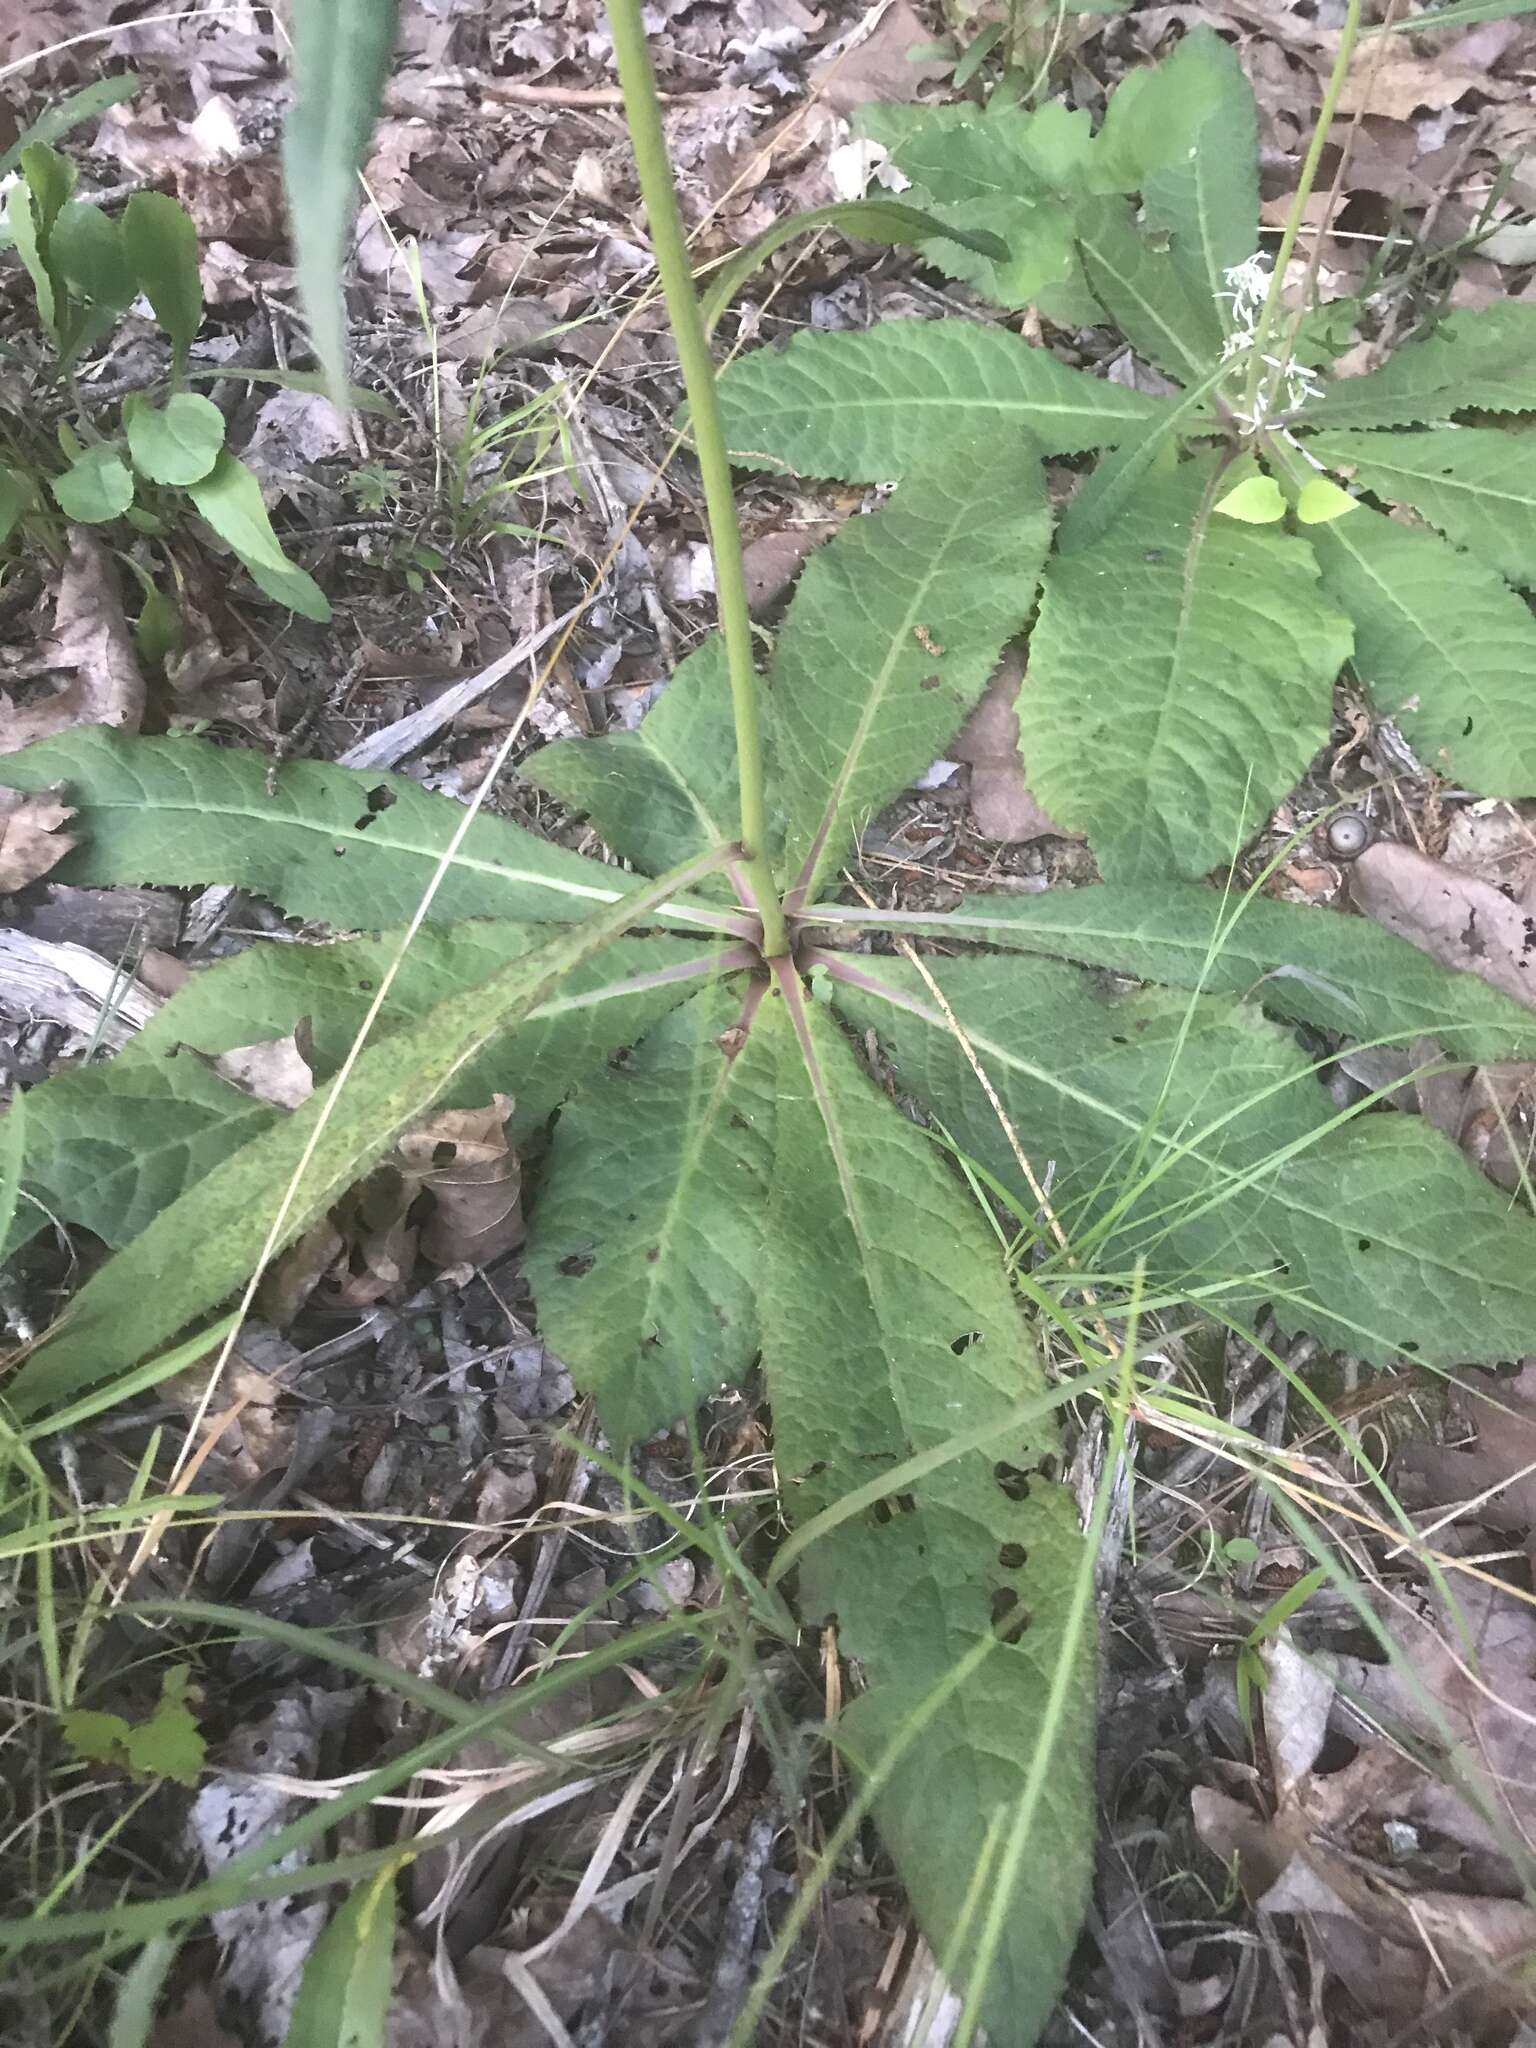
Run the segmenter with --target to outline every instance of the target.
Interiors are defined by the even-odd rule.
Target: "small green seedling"
[[[155,398],[134,393],[124,401],[115,430],[82,409],[76,425],[60,424],[58,462],[43,450],[14,445],[0,472],[0,540],[33,530],[52,541],[59,514],[72,523],[128,528],[155,538],[194,514],[229,548],[268,597],[312,620],[328,621],[330,605],[312,577],[287,557],[271,524],[255,477],[225,446],[224,417],[208,398],[183,388],[188,352],[203,323],[203,299],[195,228],[184,208],[166,194],[136,193],[119,219],[74,196],[74,165],[49,145],[34,141],[19,151],[20,176],[7,195],[5,219],[30,280],[40,323],[56,346],[60,376],[69,381],[81,357],[104,340],[136,297],[143,293],[172,344],[173,372],[169,391]]]

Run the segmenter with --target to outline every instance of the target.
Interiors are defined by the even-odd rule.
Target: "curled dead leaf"
[[[53,695],[18,705],[13,697],[0,695],[0,753],[6,753],[80,725],[98,724],[136,733],[142,721],[146,696],[110,555],[101,542],[84,528],[74,528],[57,598],[52,640],[44,649],[36,671],[73,670],[73,679]]]
[[[498,1094],[488,1108],[471,1111],[445,1111],[429,1118],[399,1140],[398,1155],[402,1173],[415,1189],[431,1194],[435,1211],[422,1230],[421,1250],[440,1266],[484,1265],[523,1241],[520,1164],[507,1139],[504,1125],[512,1107],[511,1099]]]
[[[1358,908],[1446,966],[1474,974],[1529,1007],[1536,1007],[1536,915],[1475,876],[1467,875],[1397,843],[1381,840],[1366,848],[1350,869],[1350,894]]]
[[[46,873],[79,842],[58,828],[76,815],[74,809],[62,801],[61,788],[31,794],[0,787],[0,893],[16,892]]]

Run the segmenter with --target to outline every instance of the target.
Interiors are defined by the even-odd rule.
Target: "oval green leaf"
[[[203,305],[196,228],[181,204],[164,193],[144,192],[133,195],[125,209],[122,228],[125,249],[136,280],[173,345],[178,365],[185,356],[202,323]]]
[[[1244,523],[1257,524],[1277,523],[1284,515],[1286,504],[1278,485],[1271,477],[1259,475],[1247,478],[1217,501],[1214,510]]]
[[[209,526],[228,544],[266,594],[304,616],[325,624],[330,618],[330,606],[311,576],[288,560],[271,525],[257,480],[248,468],[227,450],[221,450],[208,474],[185,488]]]
[[[1296,515],[1299,522],[1305,525],[1327,524],[1359,508],[1359,501],[1330,478],[1319,476],[1312,479],[1304,485],[1297,500]]]
[[[133,502],[134,480],[118,446],[110,443],[89,448],[80,455],[68,471],[51,483],[53,495],[68,518],[81,523],[104,523],[123,515]]]
[[[124,407],[126,437],[135,468],[152,483],[184,487],[204,479],[213,468],[224,442],[225,422],[217,407],[205,396],[183,392],[172,395],[162,409],[148,406]]]

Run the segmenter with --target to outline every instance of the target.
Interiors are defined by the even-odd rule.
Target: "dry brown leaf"
[[[274,1039],[229,1049],[214,1061],[215,1069],[227,1080],[255,1098],[281,1108],[294,1109],[310,1098],[314,1088],[314,1074],[299,1042],[301,1033],[308,1037],[304,1025],[299,1030]]]
[[[74,670],[74,680],[46,699],[18,705],[12,697],[0,695],[0,753],[7,753],[79,725],[100,724],[131,732],[139,730],[145,705],[145,692],[111,559],[103,544],[83,527],[73,528],[56,604],[53,637],[39,661],[39,670]]]
[[[520,1200],[521,1166],[506,1137],[505,1122],[513,1104],[499,1094],[485,1110],[440,1112],[401,1138],[397,1151],[405,1179],[433,1197],[434,1214],[424,1226],[420,1242],[423,1254],[441,1266],[484,1265],[522,1242],[524,1231]]]
[[[417,1259],[419,1232],[408,1216],[416,1192],[394,1165],[378,1168],[334,1210],[333,1217],[340,1234],[339,1252],[325,1279],[325,1300],[333,1306],[359,1310],[402,1295]]]
[[[437,355],[477,364],[511,350],[526,350],[553,332],[558,323],[540,299],[513,296],[498,299],[475,306],[450,328],[442,328],[434,338]],[[423,339],[422,353],[430,353],[433,344]]]
[[[276,393],[263,404],[242,458],[262,485],[263,497],[270,508],[283,497],[314,488],[313,464],[347,453],[352,446],[346,423],[325,395],[293,389]],[[191,678],[178,679],[178,688],[191,687]]]
[[[322,1217],[273,1261],[262,1281],[258,1302],[261,1316],[278,1330],[286,1330],[323,1280],[335,1268],[346,1248],[343,1236],[330,1217]]]
[[[1446,966],[1474,974],[1529,1007],[1536,1008],[1536,916],[1489,884],[1391,841],[1378,841],[1361,854],[1350,871],[1350,895],[1358,908]]]
[[[787,590],[810,555],[840,529],[841,520],[822,520],[764,532],[746,544],[742,555],[750,608],[757,611],[768,607]]]
[[[1265,1736],[1280,1806],[1288,1805],[1315,1765],[1325,1741],[1336,1688],[1334,1677],[1320,1661],[1305,1656],[1296,1648],[1288,1630],[1282,1629],[1265,1641],[1260,1652],[1267,1676],[1263,1699]]]
[[[57,829],[77,813],[61,800],[61,787],[31,794],[0,787],[0,894],[17,892],[46,873],[78,843],[74,837]]]
[[[1439,111],[1454,105],[1469,92],[1496,98],[1507,97],[1510,89],[1484,72],[1456,66],[1441,55],[1425,59],[1406,53],[1393,52],[1383,55],[1379,44],[1368,44],[1356,54],[1339,102],[1339,113],[1350,115],[1361,113],[1407,121],[1417,110]]]
[[[1536,1360],[1526,1360],[1514,1376],[1503,1380],[1481,1372],[1453,1385],[1446,1432],[1453,1442],[1407,1441],[1400,1446],[1392,1470],[1392,1482],[1405,1508],[1417,1517],[1465,1504],[1465,1521],[1507,1534],[1536,1531]]]
[[[908,51],[933,41],[933,30],[906,0],[895,0],[880,17],[872,32],[843,53],[835,51],[811,69],[810,82],[819,99],[845,116],[870,101],[909,101],[917,98],[922,85],[943,76],[948,68],[942,59],[928,58],[918,63],[908,62]]]
[[[1052,819],[1029,790],[1019,746],[1020,731],[1016,705],[1024,674],[1022,658],[1011,652],[1003,657],[981,699],[949,751],[954,759],[971,765],[970,803],[977,830],[984,837],[1005,843],[1018,843],[1046,836],[1075,838]]]

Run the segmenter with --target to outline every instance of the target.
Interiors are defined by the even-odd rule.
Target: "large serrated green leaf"
[[[996,1443],[958,1456],[812,1543],[800,1563],[800,1612],[813,1625],[835,1617],[841,1653],[857,1660],[864,1685],[838,1725],[849,1749],[869,1769],[999,1627],[995,1649],[950,1695],[904,1752],[875,1804],[876,1819],[930,1943],[953,1979],[971,1978],[980,1926],[1005,1867],[997,1842],[1017,1829],[1022,1853],[980,2006],[997,2042],[1032,2042],[1056,1999],[1086,1901],[1091,1867],[1094,1696],[1091,1631],[1071,1628],[1074,1584],[1088,1561],[1066,1491],[1034,1468],[1058,1447],[1053,1427],[1007,1428],[1008,1413],[1044,1387],[1042,1369],[1004,1280],[995,1242],[935,1147],[878,1094],[825,1013],[804,1018],[805,1056],[787,1044],[781,1070],[773,1167],[773,1227],[764,1274],[764,1358],[783,1499],[798,1524],[906,1460],[998,1418]],[[991,1889],[973,1882],[989,1848]]]
[[[1259,235],[1257,111],[1253,92],[1236,51],[1209,27],[1198,27],[1187,33],[1159,71],[1182,83],[1188,75],[1195,131],[1183,151],[1171,150],[1144,174],[1141,186],[1146,223],[1169,236],[1169,257],[1195,301],[1212,309],[1202,323],[1201,346],[1206,353],[1217,350],[1232,326],[1228,272],[1254,255]]]
[[[1288,1326],[1313,1329],[1373,1361],[1407,1352],[1446,1365],[1517,1355],[1536,1344],[1536,1229],[1443,1138],[1417,1118],[1360,1113],[1338,1129],[1329,1103],[1290,1037],[1255,1014],[1218,998],[1184,998],[1152,991],[1106,998],[1041,962],[1022,995],[1016,968],[996,959],[936,960],[929,964],[1027,1150],[1059,1167],[1053,1200],[1075,1234],[1094,1226],[1103,1234],[1090,1253],[1094,1270],[1127,1269],[1134,1254],[1174,1284],[1228,1282],[1232,1306],[1274,1299]],[[900,1084],[932,1107],[956,1142],[1015,1190],[1024,1213],[1033,1205],[996,1116],[943,1015],[903,963],[882,961],[853,988],[838,982],[837,1005],[888,1039]]]
[[[1335,381],[1306,408],[1300,423],[1308,427],[1382,428],[1448,421],[1459,411],[1524,412],[1536,409],[1536,306],[1516,303],[1450,313],[1427,338],[1397,350],[1384,365],[1363,376]]]
[[[843,857],[861,823],[919,774],[957,731],[982,688],[1004,642],[1027,621],[1051,531],[1039,460],[1020,435],[956,453],[913,476],[880,512],[849,522],[806,566],[780,636],[769,680],[774,757],[785,786],[785,870],[800,901]]]
[[[319,946],[256,944],[233,959],[198,968],[113,1064],[113,1071],[154,1060],[181,1043],[209,1056],[282,1035],[307,1021],[306,1054],[322,1084],[337,1072],[399,947],[401,933]],[[690,981],[679,978],[691,964],[709,972],[697,941],[656,938],[618,940],[597,959],[574,969],[554,998],[465,1067],[439,1101],[442,1108],[482,1106],[497,1092],[513,1099],[508,1134],[520,1140],[541,1125],[578,1078],[619,1047],[630,1044],[689,993]],[[373,1028],[379,1040],[407,1027],[445,993],[476,985],[548,936],[546,929],[485,920],[422,928],[413,940]]]
[[[404,777],[301,760],[285,765],[270,795],[260,757],[190,739],[140,739],[83,727],[0,761],[0,783],[27,790],[67,784],[83,843],[54,870],[55,880],[84,884],[152,881],[169,885],[230,884],[269,897],[291,914],[352,928],[375,929],[410,917],[462,816],[457,806]],[[480,916],[567,923],[619,898],[626,876],[557,847],[503,819],[483,815],[474,821],[433,902],[432,916],[442,923]],[[668,904],[664,921],[702,928],[718,923],[717,914]]]
[[[1224,112],[1233,113],[1230,78],[1205,47],[1210,32],[1197,29],[1186,35],[1169,59],[1152,66],[1138,66],[1128,71],[1113,91],[1088,163],[1091,189],[1112,194],[1145,191],[1162,171],[1178,171],[1200,140],[1207,124]],[[1234,138],[1241,147],[1243,132],[1239,125]]]
[[[723,638],[715,634],[680,664],[636,731],[588,739],[565,739],[545,746],[522,767],[522,775],[590,818],[609,846],[646,872],[657,872],[708,846],[729,839],[739,830],[734,721]]]
[[[1261,1196],[1244,1188],[1254,1164],[1307,1138],[1327,1106],[1292,1035],[1254,1010],[1216,997],[1191,998],[1158,989],[1108,994],[1076,968],[1039,960],[1021,977],[1017,962],[994,956],[929,962],[1039,1171],[1054,1161],[1053,1203],[1076,1242],[1089,1230],[1106,1234],[1090,1253],[1096,1266],[1124,1272],[1142,1254],[1155,1276],[1227,1277],[1245,1271],[1246,1225]],[[1011,1148],[963,1053],[920,977],[904,964],[883,958],[836,980],[832,1001],[861,1028],[876,1027],[895,1058],[900,1087],[934,1110],[958,1144],[1015,1186],[1020,1178]],[[1222,1210],[1197,1215],[1219,1193]]]
[[[1075,211],[1074,225],[1088,283],[1109,318],[1136,350],[1182,382],[1195,382],[1220,358],[1223,330],[1219,306],[1170,259],[1168,247],[1160,247],[1139,228],[1129,202],[1112,195],[1082,202]]]
[[[719,397],[733,458],[745,466],[871,482],[894,481],[949,451],[982,449],[1024,430],[1049,454],[1112,446],[1127,433],[1156,419],[1166,403],[1065,367],[1044,349],[996,328],[949,318],[937,321],[889,321],[862,333],[798,335],[784,351],[760,350],[722,371]]]
[[[1536,586],[1536,445],[1531,436],[1490,428],[1451,427],[1410,433],[1368,432],[1318,435],[1308,443],[1309,451],[1328,466],[1343,468],[1376,497],[1414,507],[1453,541],[1521,588]]]
[[[1277,530],[1242,525],[1211,511],[1213,459],[1191,462],[1169,479],[1150,484],[1102,538],[1054,561],[1046,581],[1020,713],[1033,788],[1056,817],[1088,834],[1103,871],[1112,878],[1171,871],[1192,878],[1234,857],[1326,740],[1334,680],[1350,648],[1348,622],[1323,599],[1308,543]]]
[[[398,0],[293,0],[293,65],[297,91],[286,124],[283,149],[284,176],[298,259],[298,278],[318,358],[325,370],[333,402],[345,412],[348,400],[342,268],[358,196],[358,179],[386,83],[397,30]]]
[[[177,1057],[119,1059],[56,1075],[25,1096],[22,1197],[0,1249],[1,1258],[51,1223],[84,1227],[115,1248],[125,1243],[214,1166],[275,1122],[278,1112],[225,1082],[191,1052]]]
[[[360,1054],[340,1095],[327,1088],[212,1169],[203,1179],[165,1209],[82,1288],[9,1384],[8,1397],[15,1414],[28,1418],[160,1350],[249,1279],[268,1241],[276,1251],[303,1231],[424,1112],[491,1043],[559,993],[565,977],[665,901],[671,882],[663,877],[497,970],[483,983],[445,998],[404,1029]]]
[[[739,979],[696,996],[656,1028],[623,1066],[592,1078],[561,1115],[532,1223],[527,1265],[545,1335],[582,1385],[596,1395],[605,1426],[619,1441],[639,1438],[692,1408],[724,1383],[738,1384],[754,1364],[761,1342],[758,1295],[767,1232],[777,1064],[770,1020],[760,1020],[738,1051],[727,1037],[741,1013],[746,984]]]
[[[1373,921],[1264,898],[1228,899],[1207,886],[1162,881],[1052,889],[1036,896],[971,894],[951,913],[851,913],[857,924],[1022,949],[1102,967],[1172,987],[1245,997],[1282,1016],[1359,1040],[1398,1042],[1433,1035],[1451,1059],[1477,1062],[1536,1057],[1536,1015],[1470,974],[1453,972]],[[831,905],[807,914],[817,922],[835,923],[851,914]]]
[[[1036,116],[1015,111],[989,118],[972,108],[970,121],[954,122],[951,108],[922,109],[930,118],[914,123],[907,108],[876,106],[866,109],[861,126],[872,139],[890,148],[895,164],[950,227],[988,230],[1008,244],[1007,258],[995,258],[953,242],[928,240],[923,253],[939,269],[968,283],[992,303],[1011,310],[1049,299],[1073,282],[1077,269],[1070,213],[1041,172],[1031,142]]]
[[[1536,674],[1536,625],[1527,606],[1493,570],[1453,548],[1432,531],[1407,527],[1367,507],[1313,532],[1312,542],[1329,596],[1352,617],[1355,636],[1354,664],[1380,715],[1393,720],[1429,768],[1486,795],[1516,797],[1536,791],[1536,726],[1531,719],[1532,679]]]

